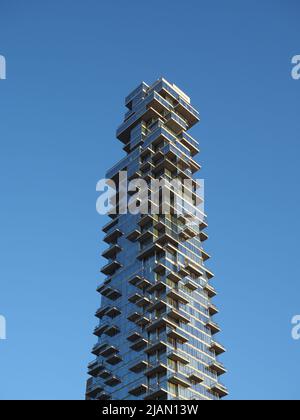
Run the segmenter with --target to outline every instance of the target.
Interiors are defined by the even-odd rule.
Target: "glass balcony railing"
[[[188,129],[188,125],[185,120],[175,113],[176,112],[171,111],[167,116],[166,118],[167,120],[166,124],[170,125],[172,127],[172,131],[174,129],[176,129],[186,130]]]
[[[111,178],[120,171],[124,169],[125,171],[127,167],[127,166],[131,164],[134,161],[138,159],[141,151],[138,147],[138,149],[136,149],[131,153],[129,155],[122,159],[109,170],[106,174],[106,178],[110,179]]]
[[[200,118],[199,113],[198,111],[185,101],[180,97],[178,99],[179,104],[183,106],[185,108],[193,115],[198,119]]]
[[[128,105],[134,98],[135,97],[140,93],[146,93],[148,89],[148,85],[147,84],[143,82],[135,89],[125,98],[125,105]]]
[[[187,144],[191,144],[193,147],[194,148],[198,151],[199,147],[199,143],[191,136],[187,133],[186,132],[182,132],[181,135],[181,139],[186,141]]]
[[[174,108],[156,92],[153,92],[145,98],[134,110],[134,114],[121,124],[117,130],[117,139],[123,133],[130,128],[130,126],[136,125],[137,122],[141,119],[148,109],[149,106],[154,100],[161,104],[164,108],[170,111]]]

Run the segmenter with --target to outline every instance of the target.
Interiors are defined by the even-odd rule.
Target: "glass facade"
[[[227,395],[227,390],[218,379],[227,371],[217,359],[226,349],[214,339],[220,328],[212,319],[218,311],[212,300],[216,293],[209,282],[213,275],[204,262],[210,257],[202,247],[206,238],[206,216],[198,210],[195,213],[196,185],[192,184],[191,201],[184,206],[185,212],[179,215],[175,212],[152,214],[121,214],[111,215],[111,220],[103,227],[107,248],[102,255],[108,260],[102,271],[105,278],[97,290],[101,295],[101,305],[96,314],[98,322],[93,333],[99,338],[92,351],[95,357],[88,367],[89,378],[87,384],[86,399],[94,400],[217,400]],[[107,172],[107,177],[116,180],[120,171],[127,171],[128,179],[141,178],[147,181],[151,194],[152,179],[164,179],[167,184],[176,178],[192,180],[200,167],[193,157],[198,153],[198,143],[186,131],[199,121],[199,114],[191,105],[188,97],[179,89],[162,78],[149,86],[144,82],[126,97],[125,104],[128,109],[124,121],[117,130],[117,137],[124,145],[125,157]],[[171,191],[172,203],[177,192]],[[193,213],[193,225],[189,222]]]

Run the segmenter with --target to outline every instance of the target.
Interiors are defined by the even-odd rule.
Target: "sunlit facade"
[[[189,204],[185,213],[179,215],[171,210],[169,214],[113,214],[103,229],[107,246],[102,256],[109,261],[101,270],[105,278],[97,290],[101,296],[101,305],[96,314],[98,321],[94,333],[98,340],[92,351],[95,357],[88,367],[90,378],[87,383],[86,399],[94,400],[218,400],[228,394],[219,377],[227,371],[217,357],[226,350],[215,338],[220,329],[213,319],[218,310],[211,300],[217,294],[210,282],[214,274],[205,266],[209,256],[202,247],[207,238],[206,232],[207,224],[205,215],[194,214],[190,224],[193,204]],[[124,100],[128,109],[124,121],[117,131],[117,137],[123,144],[126,157],[107,172],[107,178],[117,181],[119,171],[127,171],[129,180],[139,177],[147,181],[150,190],[151,180],[164,178],[168,182],[174,179],[193,179],[193,196],[196,201],[197,182],[195,175],[201,168],[194,158],[199,151],[198,142],[186,132],[199,121],[199,113],[191,106],[189,97],[174,85],[162,78],[150,86],[143,82]]]

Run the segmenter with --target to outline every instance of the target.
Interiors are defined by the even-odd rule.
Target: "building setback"
[[[219,312],[211,300],[217,293],[210,282],[214,274],[205,266],[209,256],[202,247],[207,238],[205,231],[207,227],[206,216],[198,210],[193,213],[193,204],[188,204],[182,214],[177,214],[173,206],[176,193],[170,187],[171,209],[169,214],[110,214],[110,220],[103,228],[107,248],[102,255],[109,261],[101,270],[106,277],[96,290],[101,294],[101,306],[95,314],[99,320],[93,333],[99,338],[92,351],[96,358],[88,366],[89,379],[87,383],[86,400],[217,400],[227,395],[227,390],[218,379],[227,371],[217,357],[226,350],[214,337],[221,330],[212,317]],[[194,158],[199,151],[198,144],[186,131],[199,121],[199,113],[191,106],[189,97],[174,85],[162,78],[150,86],[143,82],[125,100],[127,111],[124,121],[117,130],[117,137],[122,143],[127,156],[108,171],[106,177],[118,183],[119,171],[127,171],[129,181],[136,178],[147,180],[150,190],[153,179],[166,179],[166,185],[174,179],[190,179],[193,185],[192,201],[196,200],[197,182],[194,175],[201,168]]]

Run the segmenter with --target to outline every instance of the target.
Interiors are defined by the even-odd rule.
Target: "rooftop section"
[[[146,94],[147,92],[151,92],[153,90],[158,90],[156,89],[159,85],[163,85],[168,86],[171,92],[173,91],[176,95],[177,99],[181,98],[190,105],[190,97],[187,95],[179,88],[174,84],[173,84],[169,82],[164,78],[162,77],[157,80],[151,85],[150,86],[144,82],[143,82],[131,92],[129,94],[125,99],[125,105],[130,109],[131,109],[133,100],[136,98],[139,98]]]
[[[123,142],[128,150],[128,143],[133,142],[137,131],[142,123],[144,132],[157,121],[160,120],[164,123],[169,125],[176,135],[190,128],[200,120],[199,112],[191,106],[189,97],[174,84],[172,84],[162,77],[149,86],[144,81],[128,95],[125,100],[125,104],[128,109],[125,115],[123,122],[118,128],[116,133],[116,137]],[[141,138],[138,134],[137,138]]]

